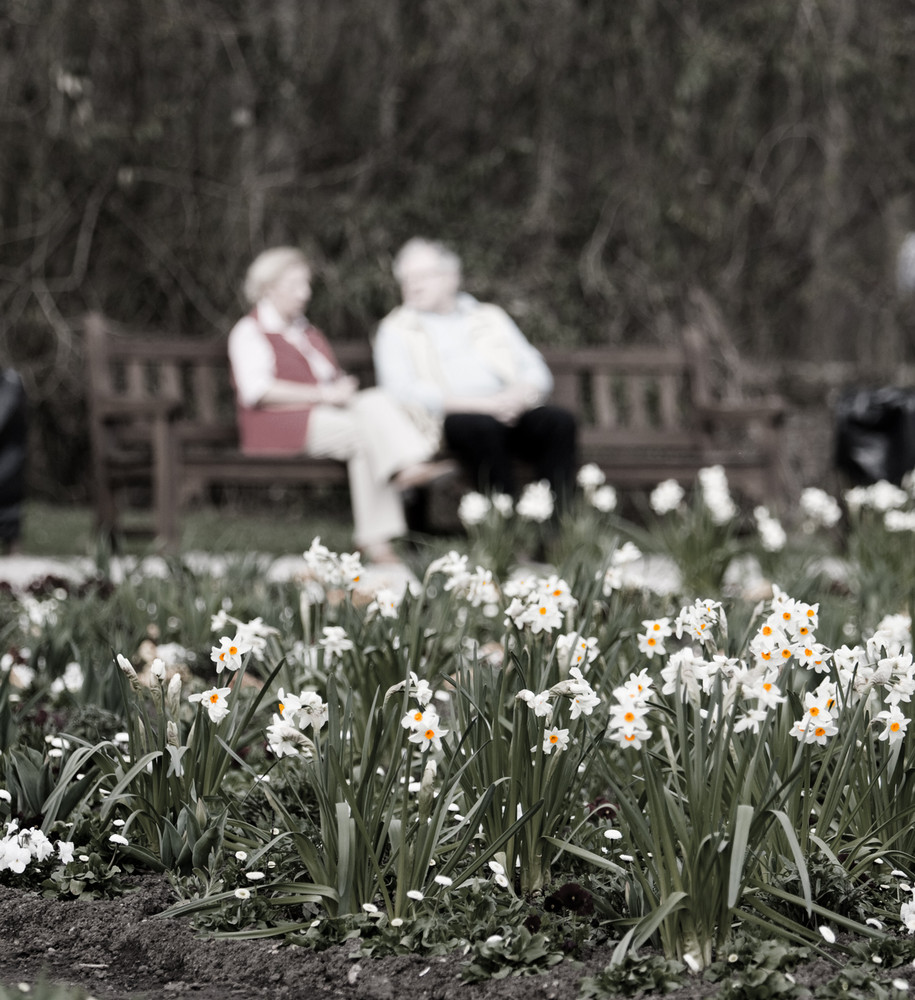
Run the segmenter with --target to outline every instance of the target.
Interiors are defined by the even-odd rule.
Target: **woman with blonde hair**
[[[327,339],[304,315],[311,296],[311,268],[305,255],[295,247],[277,247],[262,252],[249,267],[244,284],[245,295],[252,308],[230,331],[228,348],[236,394],[241,447],[248,454],[304,454],[347,461],[356,544],[370,561],[389,562],[398,559],[390,541],[407,532],[401,492],[453,473],[454,462],[429,462],[437,445],[421,434],[399,405],[381,389],[359,390],[356,379],[342,370]]]

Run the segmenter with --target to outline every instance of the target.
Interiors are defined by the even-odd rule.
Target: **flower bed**
[[[659,484],[639,526],[618,516],[612,488],[586,467],[577,507],[557,518],[540,484],[519,500],[471,496],[462,505],[469,545],[429,559],[406,590],[368,589],[358,557],[311,544],[302,580],[268,584],[255,563],[241,559],[220,579],[181,566],[165,579],[130,578],[115,588],[100,580],[74,593],[59,585],[6,596],[0,704],[0,884],[63,899],[111,898],[144,873],[168,876],[178,899],[166,913],[223,936],[276,939],[319,951],[343,943],[365,955],[461,956],[461,975],[468,981],[539,972],[604,948],[607,963],[581,981],[582,995],[599,996],[668,983],[759,980],[792,996],[791,963],[819,955],[842,966],[863,957],[868,981],[892,997],[894,973],[915,958],[915,928],[912,715],[912,495],[885,485],[849,493],[844,508],[821,491],[805,492],[795,522],[783,525],[768,511],[741,512],[720,469],[703,470],[691,497],[675,484]],[[550,563],[516,565],[516,554],[541,550]]]

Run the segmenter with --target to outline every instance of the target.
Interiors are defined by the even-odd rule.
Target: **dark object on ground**
[[[898,485],[905,473],[915,467],[915,389],[886,387],[876,389],[854,388],[844,391],[836,406],[836,465],[856,483],[865,484],[885,480]]]
[[[3,369],[0,373],[0,545],[5,551],[15,546],[21,534],[21,505],[25,492],[25,472],[27,448],[27,417],[25,393],[20,376],[12,369]]]

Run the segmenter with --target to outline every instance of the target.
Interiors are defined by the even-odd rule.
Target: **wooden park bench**
[[[150,493],[153,516],[152,530],[165,546],[175,547],[179,534],[179,512],[183,504],[215,485],[310,486],[346,483],[346,467],[338,461],[300,456],[251,456],[239,450],[225,338],[196,339],[117,329],[97,312],[85,321],[89,426],[98,527],[114,536],[119,532],[119,493],[131,488]],[[775,500],[780,492],[780,454],[778,430],[784,409],[779,401],[718,398],[712,388],[707,346],[697,328],[688,328],[680,348],[591,347],[543,351],[556,380],[553,401],[574,411],[579,421],[579,461],[599,464],[611,484],[622,490],[652,487],[667,477],[691,485],[700,467],[723,464],[734,488],[755,500]],[[375,382],[368,340],[334,344],[342,366],[367,386]]]

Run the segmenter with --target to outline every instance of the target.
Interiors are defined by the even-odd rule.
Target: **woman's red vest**
[[[243,407],[236,398],[239,434],[241,450],[247,454],[296,454],[304,451],[311,406],[273,407]],[[319,383],[305,356],[280,333],[272,333],[262,330],[274,353],[276,379],[313,385]],[[338,373],[343,373],[325,336],[315,326],[309,326],[305,333],[314,348],[331,361]],[[256,311],[251,316],[257,321]]]

